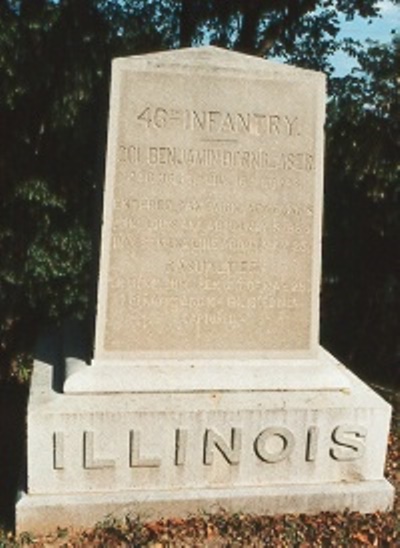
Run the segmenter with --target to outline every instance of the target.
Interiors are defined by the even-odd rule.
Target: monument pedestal
[[[90,367],[83,362],[74,358],[68,358],[66,366],[66,380],[64,384],[64,392],[70,394],[134,392],[140,393],[147,392],[236,391],[246,390],[251,391],[282,390],[345,390],[351,388],[348,379],[342,372],[339,362],[324,349],[320,347],[316,358],[268,359],[264,358],[200,359],[166,359],[130,360],[126,363],[116,361],[112,362],[93,363]]]
[[[40,531],[69,526],[89,526],[110,514],[120,518],[128,514],[151,518],[186,515],[198,511],[214,511],[222,507],[230,511],[266,514],[353,510],[367,512],[389,509],[393,503],[394,489],[383,477],[383,473],[391,407],[343,366],[337,366],[339,374],[346,378],[347,388],[343,390],[302,390],[294,391],[257,389],[235,391],[207,390],[196,392],[73,394],[63,394],[52,388],[57,374],[66,365],[56,358],[62,354],[62,343],[57,349],[53,340],[51,355],[35,363],[28,414],[28,494],[23,493],[17,505],[17,530]]]
[[[130,491],[114,493],[102,493],[71,495],[57,495],[23,496],[18,505],[19,531],[41,532],[54,530],[56,523],[61,527],[87,527],[102,521],[107,516],[123,517],[135,515],[139,513],[142,519],[158,519],[192,515],[197,512],[215,512],[223,509],[236,513],[245,512],[257,515],[266,515],[290,513],[296,514],[301,513],[315,514],[326,511],[343,511],[344,508],[365,513],[389,510],[393,502],[393,493],[391,487],[386,480],[372,480],[359,483],[348,483],[345,487],[339,483],[333,484],[325,483],[322,488],[318,485],[294,485],[289,490],[287,485],[272,485],[267,487],[236,488],[233,494],[232,489],[173,490],[160,491],[158,490],[138,491],[134,494]]]

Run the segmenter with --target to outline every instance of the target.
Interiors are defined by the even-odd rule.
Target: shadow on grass
[[[15,523],[15,504],[17,492],[23,472],[23,467],[25,460],[26,410],[28,391],[28,386],[13,382],[0,382],[0,529],[13,530]]]

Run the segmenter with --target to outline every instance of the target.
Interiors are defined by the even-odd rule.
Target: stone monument
[[[113,64],[99,284],[93,360],[88,364],[77,355],[79,333],[50,347],[54,352],[35,361],[28,415],[27,488],[16,505],[18,530],[88,525],[108,514],[119,516],[138,513],[147,517],[179,515],[216,508],[263,513],[308,512],[349,509],[367,512],[391,508],[394,490],[383,476],[391,407],[319,346],[319,288],[320,282],[325,80],[322,74],[209,47],[116,59]],[[55,384],[64,371],[60,391]]]

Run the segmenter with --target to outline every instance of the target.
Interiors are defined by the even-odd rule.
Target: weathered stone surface
[[[320,73],[293,68],[210,47],[118,59],[113,64],[103,236],[94,364],[103,359],[190,358],[258,358],[275,356],[308,357],[317,355],[318,341],[322,174],[324,105],[324,76]]]
[[[125,365],[118,362],[96,364],[96,367],[89,367],[81,361],[71,358],[67,359],[67,378],[64,384],[64,392],[69,394],[106,393],[132,391],[137,393],[146,392],[169,392],[245,390],[307,390],[348,390],[350,386],[347,378],[343,373],[338,361],[320,346],[316,358],[300,359],[221,359],[164,359],[130,360]]]
[[[248,512],[252,514],[268,515],[290,513],[296,514],[301,513],[315,514],[324,511],[336,512],[345,509],[367,513],[374,512],[378,509],[384,511],[392,507],[393,493],[391,486],[384,480],[357,483],[341,484],[324,484],[322,493],[319,485],[310,485],[279,486],[261,487],[209,490],[177,490],[161,492],[157,490],[144,492],[138,491],[134,497],[128,492],[101,494],[97,493],[73,495],[45,495],[38,497],[24,496],[18,505],[19,528],[21,532],[26,530],[40,533],[55,530],[55,523],[62,527],[84,527],[104,520],[106,516],[112,516],[123,520],[127,515],[134,516],[138,513],[145,519],[175,518],[179,516],[189,517],[197,512],[217,512],[222,508],[235,513]]]
[[[260,391],[152,394],[63,395],[51,389],[52,366],[36,361],[34,372],[28,418],[28,476],[29,494],[22,497],[17,506],[17,529],[40,529],[47,518],[50,529],[60,525],[89,525],[112,511],[117,515],[137,513],[145,516],[182,515],[195,510],[213,510],[222,505],[228,509],[263,513],[302,512],[351,509],[361,511],[387,510],[393,502],[393,488],[382,478],[391,407],[346,369],[351,391],[312,392],[308,391]]]

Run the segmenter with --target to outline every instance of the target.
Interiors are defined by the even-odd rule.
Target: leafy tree
[[[308,39],[315,39],[325,32],[334,38],[339,30],[338,14],[342,14],[348,18],[352,18],[357,14],[366,17],[374,16],[378,13],[375,0],[357,1],[333,1],[299,0],[295,2],[291,0],[181,0],[179,21],[180,32],[179,39],[181,46],[191,46],[194,42],[204,39],[205,33],[209,34],[213,44],[253,54],[264,55],[271,52],[274,47],[294,52],[296,48],[296,42],[306,30]]]
[[[0,70],[3,77],[0,82],[0,117],[4,143],[0,157],[1,174],[0,233],[0,376],[17,349],[31,346],[36,334],[36,327],[47,320],[58,320],[68,315],[86,315],[93,292],[94,266],[97,262],[96,251],[96,233],[100,207],[95,207],[101,196],[108,103],[107,99],[111,58],[129,53],[164,48],[160,32],[155,28],[156,18],[145,10],[145,2],[136,2],[135,12],[118,2],[83,0],[65,0],[57,2],[42,0],[2,1],[0,5]]]
[[[350,39],[346,46],[350,54],[355,56],[360,66],[349,75],[340,79],[333,79],[327,130],[327,156],[324,259],[325,272],[322,317],[323,337],[331,348],[338,352],[356,368],[374,378],[385,377],[389,382],[399,381],[400,351],[400,192],[398,155],[399,115],[398,78],[399,43],[396,38],[389,46],[372,43],[366,51]]]
[[[90,254],[90,243],[87,231],[93,182],[93,136],[98,134],[95,114],[98,101],[95,91],[99,78],[91,58],[98,51],[85,40],[85,31],[88,36],[94,19],[82,17],[79,26],[74,25],[73,6],[60,7],[47,2],[2,2],[0,17],[2,30],[0,47],[3,78],[0,89],[1,111],[5,147],[1,159],[3,178],[0,224],[0,244],[2,260],[0,274],[0,295],[2,315],[0,329],[4,338],[2,345],[4,351],[14,351],[13,346],[22,344],[17,335],[17,327],[30,344],[38,321],[79,309],[85,299],[83,286]],[[77,51],[77,38],[80,34],[82,50]]]

